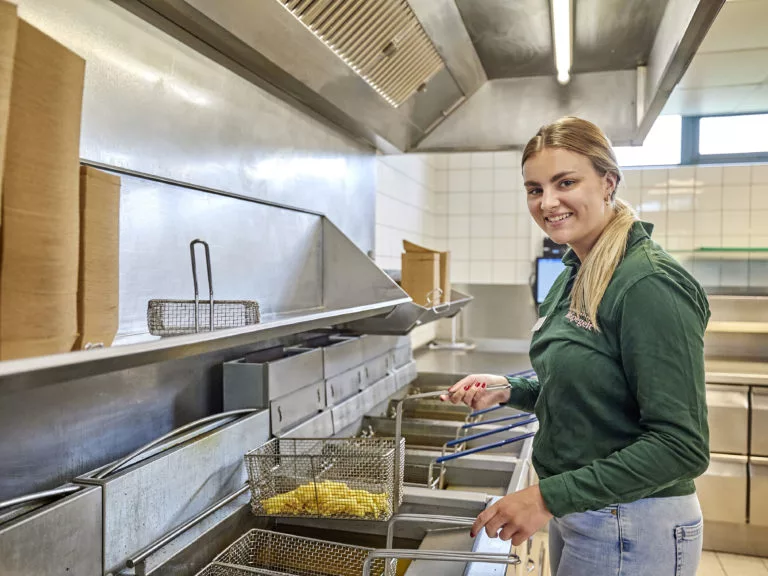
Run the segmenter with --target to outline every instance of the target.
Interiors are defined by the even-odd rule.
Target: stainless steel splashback
[[[374,247],[375,167],[372,149],[351,139],[325,122],[309,116],[113,3],[100,0],[18,0],[19,15],[87,60],[80,156],[86,160],[327,214],[326,215],[365,252]],[[177,205],[169,212],[189,214],[193,209]]]

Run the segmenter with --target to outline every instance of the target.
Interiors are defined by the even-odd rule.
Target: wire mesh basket
[[[318,518],[360,519],[386,521],[392,516],[396,497],[398,507],[402,498],[405,441],[401,438],[399,442],[392,438],[327,438],[311,439],[278,438],[270,441],[246,454],[245,459],[251,490],[251,509],[256,516],[294,516]]]
[[[337,543],[258,529],[252,529],[241,537],[215,558],[212,563],[195,576],[245,576],[251,574],[290,576],[360,576],[363,572],[363,565],[372,548]],[[371,574],[382,575],[388,563],[393,569],[397,560],[375,559],[373,563]]]
[[[260,312],[258,302],[251,300],[214,300],[209,246],[204,240],[195,239],[190,244],[190,252],[194,289],[194,300],[153,299],[148,302],[147,317],[149,333],[157,336],[172,336],[246,326],[260,323]],[[208,300],[200,300],[199,295],[195,251],[195,244],[201,244],[205,251],[209,296]]]

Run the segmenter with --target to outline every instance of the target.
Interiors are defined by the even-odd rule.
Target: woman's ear
[[[604,184],[605,200],[609,201],[613,199],[615,195],[618,183],[618,178],[616,174],[612,172],[607,172],[604,177]]]

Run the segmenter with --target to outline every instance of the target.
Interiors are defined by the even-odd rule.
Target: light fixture
[[[558,82],[563,85],[568,83],[570,79],[570,71],[572,56],[572,40],[571,36],[572,26],[571,0],[551,0],[552,24],[552,33]]]

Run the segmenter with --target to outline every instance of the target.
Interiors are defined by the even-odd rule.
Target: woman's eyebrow
[[[577,172],[574,170],[570,170],[566,171],[560,172],[553,176],[549,181],[553,183],[565,176]],[[529,180],[524,183],[524,186],[537,186],[540,184],[535,181]]]

